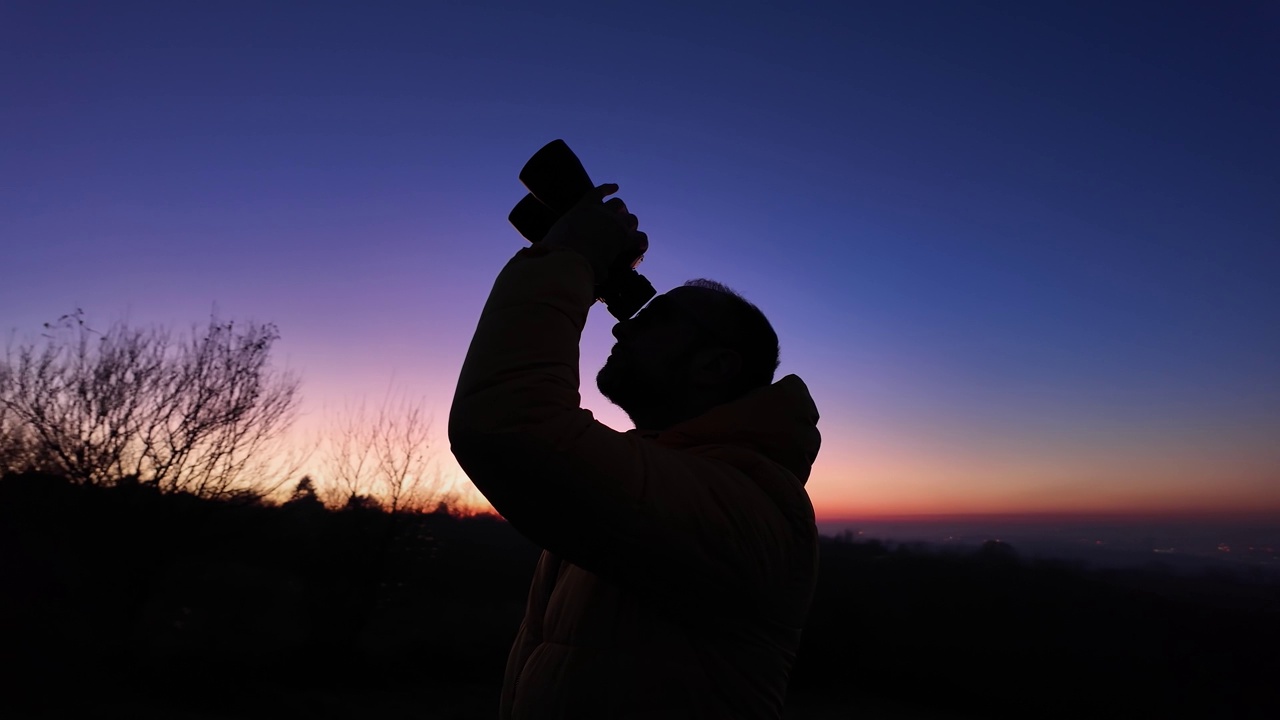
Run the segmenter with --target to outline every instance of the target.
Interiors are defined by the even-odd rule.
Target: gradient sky
[[[911,513],[1280,509],[1280,4],[1261,2],[494,3],[398,2],[8,2],[0,12],[0,322],[24,334],[78,305],[94,320],[189,326],[209,315],[275,322],[280,328],[279,361],[304,376],[304,428],[334,406],[388,389],[424,396],[435,411],[440,444],[455,377],[492,278],[523,242],[505,216],[524,191],[516,176],[527,157],[549,139],[566,138],[597,182],[615,181],[653,244],[642,271],[662,290],[699,276],[731,284],[768,313],[782,340],[782,372],[802,375],[816,397],[825,444],[808,488],[821,517]],[[583,341],[583,377],[591,378],[609,352],[611,317],[598,305]],[[630,424],[589,386],[583,403],[619,430]]]

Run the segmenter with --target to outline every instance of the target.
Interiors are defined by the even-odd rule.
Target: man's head
[[[596,380],[602,394],[623,409],[640,429],[659,430],[703,413],[711,407],[737,398],[754,389],[771,383],[779,361],[779,349],[777,335],[761,311],[729,288],[712,281],[699,278],[659,296],[632,319],[617,323],[612,331],[618,341]]]

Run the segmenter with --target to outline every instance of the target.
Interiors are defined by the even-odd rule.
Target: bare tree
[[[0,401],[0,475],[24,471],[41,469],[33,451],[29,427],[20,421],[17,415],[4,403]],[[0,364],[0,394],[12,381],[12,372],[7,364]]]
[[[8,346],[0,375],[0,407],[20,468],[61,472],[80,482],[98,484],[123,475],[131,460],[129,444],[142,420],[141,406],[147,388],[158,380],[167,336],[160,333],[149,334],[118,326],[104,336],[89,329],[80,311],[44,325],[43,342]]]
[[[423,401],[388,394],[378,408],[370,411],[366,403],[347,407],[331,422],[324,453],[326,474],[329,478],[324,496],[329,505],[342,505],[364,496],[374,497],[389,511],[427,509],[442,500],[449,499],[431,448],[431,419]]]
[[[137,329],[118,322],[102,333],[91,329],[79,310],[45,326],[43,340],[8,347],[0,371],[0,438],[19,438],[25,467],[58,471],[83,484],[109,484],[129,475],[168,491],[187,491],[210,497],[248,488],[263,492],[273,489],[264,473],[278,460],[268,456],[296,415],[299,381],[291,374],[274,371],[268,363],[271,346],[279,336],[274,325],[250,323],[242,326],[212,318],[207,327],[178,340],[166,329]]]
[[[430,458],[426,455],[430,447],[430,420],[421,402],[410,402],[402,399],[396,404],[384,403],[374,432],[375,452],[378,461],[382,495],[389,510],[394,512],[408,505],[424,502],[421,493],[429,491]]]
[[[163,421],[149,425],[155,434],[147,433],[144,455],[162,489],[188,489],[203,495],[217,495],[228,490],[244,475],[255,455],[284,431],[292,421],[298,398],[298,380],[271,372],[267,363],[271,345],[279,336],[274,326],[250,324],[238,333],[232,323],[211,322],[203,337],[194,333],[189,341],[180,345],[176,363],[168,379]]]
[[[376,462],[373,458],[373,443],[370,423],[366,405],[362,402],[358,407],[347,406],[335,416],[330,416],[324,437],[319,441],[322,448],[326,482],[322,483],[320,494],[327,505],[341,506],[355,498],[370,494],[375,478]]]

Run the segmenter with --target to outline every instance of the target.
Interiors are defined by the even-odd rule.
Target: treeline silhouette
[[[23,473],[0,477],[0,609],[7,717],[55,717],[88,711],[137,717],[493,717],[508,646],[519,624],[537,549],[493,516],[456,517],[445,511],[389,513],[374,503],[351,502],[341,509],[326,508],[305,486],[286,503],[272,504],[248,495],[211,498],[129,482],[108,486],[74,483],[58,475]],[[943,553],[918,546],[893,546],[847,536],[823,539],[819,588],[793,676],[788,714],[792,718],[867,717],[1123,717],[1133,716],[1276,717],[1280,621],[1277,589],[1225,575],[1180,579],[1154,572],[1100,572],[1062,563],[1023,560],[1006,544],[991,543],[976,552]]]

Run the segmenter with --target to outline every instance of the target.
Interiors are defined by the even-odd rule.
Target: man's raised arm
[[[613,431],[580,407],[578,346],[599,275],[635,232],[633,216],[608,218],[609,206],[598,203],[557,228],[566,234],[519,251],[500,273],[483,310],[460,376],[449,420],[450,443],[461,466],[494,507],[526,537],[568,561],[621,583],[660,587],[674,581],[730,593],[760,586],[785,560],[779,551],[788,545],[786,523],[760,489],[731,464],[659,445],[636,434]]]

